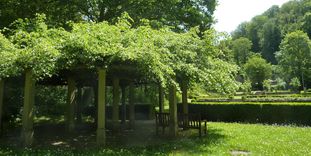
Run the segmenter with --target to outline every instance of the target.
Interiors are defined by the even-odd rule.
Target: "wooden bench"
[[[207,132],[207,122],[206,120],[202,120],[201,115],[202,114],[178,114],[178,125],[179,127],[185,129],[183,130],[190,129],[197,129],[199,130],[199,134],[200,138],[202,135],[202,131],[206,136]],[[162,134],[164,134],[165,128],[168,127],[169,127],[170,119],[170,114],[168,113],[156,113],[156,132],[157,136],[159,133],[159,129],[161,126],[162,130]]]
[[[167,127],[169,127],[170,115],[169,113],[157,113],[155,114],[156,116],[156,135],[160,134],[159,133],[159,127],[163,128],[162,129],[162,135],[164,134],[166,126]]]
[[[202,136],[202,132],[203,132],[205,136],[207,133],[207,122],[206,120],[202,120],[201,114],[178,114],[178,123],[179,127],[180,127],[186,130],[187,129],[197,129],[199,130],[199,134],[200,138]]]

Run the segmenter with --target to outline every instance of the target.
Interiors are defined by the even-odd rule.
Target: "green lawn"
[[[245,102],[241,101],[243,102],[194,102],[190,104],[203,104],[218,105],[218,104],[221,105],[231,105],[246,104],[263,105],[311,105],[311,102]]]
[[[231,151],[237,151],[248,152],[252,155],[311,155],[311,128],[305,127],[277,126],[254,124],[221,123],[209,123],[209,134],[201,139],[197,137],[197,131],[193,130],[194,131],[181,132],[181,135],[186,135],[186,137],[182,136],[175,140],[169,141],[159,145],[143,147],[113,147],[108,145],[108,148],[78,149],[65,149],[67,148],[59,149],[55,148],[47,149],[11,149],[7,148],[1,149],[0,155],[127,155],[125,156],[134,155],[211,155],[231,155]]]

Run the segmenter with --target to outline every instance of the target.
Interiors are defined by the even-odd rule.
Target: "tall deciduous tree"
[[[306,32],[308,35],[310,39],[311,37],[311,12],[309,12],[305,14],[303,20],[302,27],[305,33]]]
[[[263,30],[261,36],[261,44],[262,50],[261,52],[263,57],[269,62],[273,64],[275,64],[277,63],[275,57],[275,52],[279,51],[279,45],[281,41],[281,33],[278,27],[275,23],[277,23],[276,22],[272,20],[263,25]]]
[[[258,89],[263,89],[263,82],[266,78],[267,79],[271,78],[272,74],[272,68],[271,64],[267,63],[267,61],[257,54],[256,54],[249,58],[249,59],[245,65],[244,64],[244,68],[248,78],[251,80],[253,86],[257,88]]]
[[[183,31],[188,30],[192,27],[199,26],[202,32],[208,29],[213,22],[213,15],[216,5],[216,0],[136,0],[72,0],[68,1],[60,0],[47,0],[43,1],[39,0],[2,0],[0,3],[1,8],[0,19],[0,28],[6,27],[15,20],[19,18],[34,18],[36,13],[42,13],[46,14],[48,20],[48,24],[54,26],[66,26],[67,21],[87,21],[98,22],[107,21],[111,23],[117,22],[118,17],[120,17],[123,12],[127,12],[134,20],[133,26],[139,25],[142,19],[147,19],[151,21],[154,27],[158,27],[162,25],[166,25],[173,26],[176,31]]]
[[[234,54],[234,58],[237,64],[237,65],[241,66],[241,65],[245,64],[248,58],[251,54],[251,51],[252,43],[249,39],[242,37],[238,39],[237,39],[232,42],[232,49]]]
[[[296,31],[286,35],[286,37],[282,41],[280,46],[280,50],[277,54],[277,59],[279,63],[279,64],[284,70],[286,72],[294,77],[296,76],[300,78],[300,80],[302,83],[303,87],[305,87],[305,81],[311,66],[311,47],[310,40],[307,35],[307,34],[301,31]]]

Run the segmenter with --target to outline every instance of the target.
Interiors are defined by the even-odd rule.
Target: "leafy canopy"
[[[7,46],[17,47],[11,52],[17,59],[6,62],[13,64],[13,66],[1,66],[1,73],[15,68],[21,71],[29,69],[33,69],[37,79],[42,79],[53,76],[62,70],[73,70],[82,68],[91,69],[95,69],[99,67],[104,67],[110,70],[115,66],[121,65],[134,67],[136,71],[142,74],[147,80],[159,82],[164,86],[168,84],[176,84],[180,80],[186,80],[190,83],[195,82],[199,82],[204,83],[218,91],[223,92],[230,92],[235,91],[238,87],[234,79],[237,70],[236,66],[226,62],[219,58],[219,51],[214,44],[214,31],[206,31],[202,39],[198,34],[198,28],[191,29],[191,31],[184,33],[176,33],[167,28],[163,28],[158,30],[152,29],[149,25],[132,28],[131,22],[132,20],[127,14],[123,14],[115,25],[112,25],[107,22],[93,23],[73,23],[71,31],[69,32],[62,29],[48,28],[45,23],[45,15],[39,15],[34,19],[19,20],[15,25],[16,29],[9,31],[11,43],[5,38],[0,40]],[[1,48],[1,52],[10,54],[9,49],[15,48]],[[7,76],[15,76],[8,72]],[[0,60],[4,59],[2,54]],[[129,70],[127,74],[132,74]]]

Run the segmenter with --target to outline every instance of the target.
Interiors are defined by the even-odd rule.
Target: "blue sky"
[[[251,18],[262,13],[273,5],[278,5],[280,6],[286,2],[290,1],[288,0],[218,0],[218,5],[214,14],[215,19],[218,21],[214,26],[214,28],[218,31],[224,31],[229,33],[233,31],[240,23],[251,20]]]

